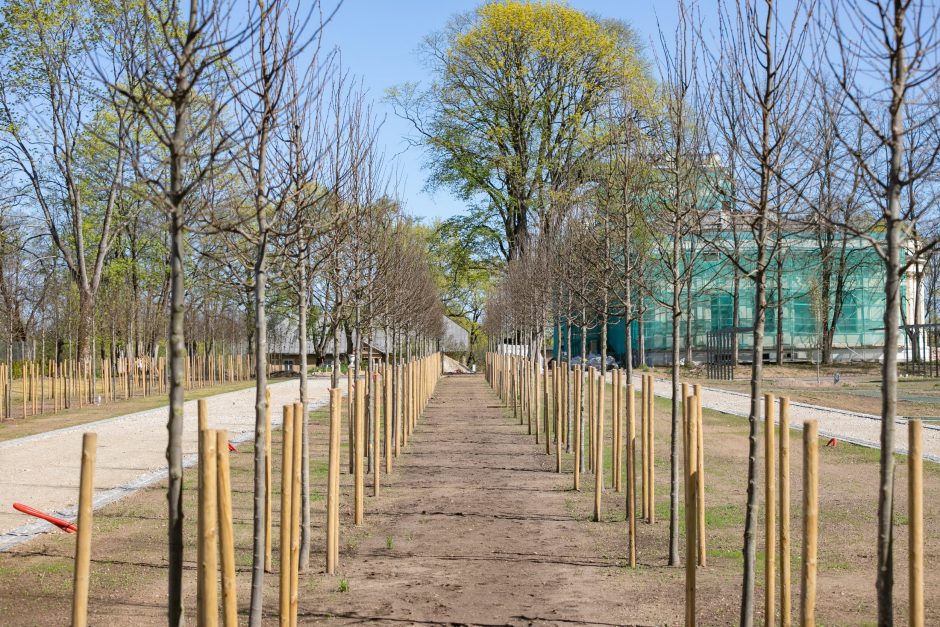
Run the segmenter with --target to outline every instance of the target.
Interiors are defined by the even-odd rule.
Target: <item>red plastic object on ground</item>
[[[230,442],[228,442],[228,450],[231,452],[236,452],[237,454],[237,448]]]
[[[64,531],[68,533],[76,533],[78,529],[75,525],[66,521],[44,513],[29,506],[19,503],[13,503],[14,509],[26,514],[39,518],[57,526]]]
[[[837,443],[837,439],[834,437],[827,442],[826,446],[829,447],[836,447]]]

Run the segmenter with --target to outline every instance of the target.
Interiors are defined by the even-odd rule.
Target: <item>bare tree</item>
[[[938,243],[933,231],[913,232],[910,227],[936,221],[936,205],[921,202],[925,195],[914,196],[914,203],[903,202],[911,187],[934,176],[940,151],[937,131],[940,120],[936,86],[940,65],[938,54],[940,15],[933,4],[916,0],[872,0],[863,4],[847,5],[833,1],[819,17],[818,27],[832,45],[823,47],[828,66],[820,80],[834,80],[838,86],[843,116],[852,122],[846,127],[860,129],[862,141],[853,133],[843,134],[841,125],[836,126],[839,141],[849,158],[849,170],[860,169],[865,198],[877,209],[873,221],[863,227],[853,226],[855,234],[868,240],[884,265],[885,277],[884,343],[882,361],[881,410],[881,454],[879,472],[877,528],[877,572],[878,624],[894,624],[893,586],[894,582],[893,538],[895,435],[899,328],[901,323],[901,281],[907,271]],[[875,223],[883,233],[875,235]]]

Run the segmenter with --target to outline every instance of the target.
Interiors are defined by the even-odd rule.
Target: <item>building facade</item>
[[[765,361],[776,360],[780,330],[784,361],[817,361],[820,357],[825,318],[831,320],[838,309],[832,340],[833,361],[877,360],[883,351],[884,265],[869,240],[861,237],[839,238],[822,245],[817,233],[794,232],[784,235],[773,251],[767,277],[767,308],[763,356]],[[695,238],[683,243],[690,271],[681,296],[683,312],[680,331],[680,358],[684,358],[691,342],[693,361],[705,362],[710,333],[733,328],[736,301],[738,314],[737,329],[751,329],[754,321],[754,283],[746,274],[750,269],[746,261],[751,245],[739,235],[733,245],[727,233],[711,236],[707,242]],[[669,364],[672,359],[672,313],[664,304],[671,302],[672,286],[668,278],[652,276],[645,279],[651,293],[634,295],[643,319],[631,322],[633,365],[639,362],[641,333],[647,365]],[[918,268],[913,263],[902,281],[902,319],[905,324],[923,324],[924,315],[923,293],[917,282]],[[623,364],[626,357],[626,329],[623,319],[612,312],[608,325],[607,351]],[[582,328],[571,327],[571,346],[567,347],[568,331],[563,325],[561,336],[555,343],[555,354],[580,356]],[[736,334],[740,361],[751,360],[752,335],[745,331]],[[586,330],[587,354],[599,354],[601,331],[597,323]],[[904,351],[904,332],[898,350]]]

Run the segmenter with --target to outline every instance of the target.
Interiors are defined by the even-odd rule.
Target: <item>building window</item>
[[[799,335],[814,335],[816,332],[816,321],[813,313],[813,309],[809,297],[803,296],[796,299],[793,303],[793,333]]]
[[[711,329],[718,330],[731,327],[733,323],[733,300],[731,295],[725,294],[711,295],[710,303]]]
[[[854,293],[846,293],[843,298],[842,311],[837,325],[840,333],[850,334],[859,333],[863,330],[860,327],[862,308],[857,299]]]

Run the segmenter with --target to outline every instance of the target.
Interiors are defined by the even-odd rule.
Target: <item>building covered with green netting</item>
[[[873,245],[879,235],[831,237],[823,242],[818,229],[783,233],[770,253],[766,285],[767,308],[763,356],[765,361],[776,360],[780,349],[786,362],[815,362],[821,358],[824,330],[836,319],[832,334],[832,361],[878,360],[883,351],[884,265]],[[683,242],[688,277],[681,294],[683,314],[680,321],[680,359],[685,359],[690,344],[693,362],[705,362],[710,334],[736,328],[734,335],[739,351],[739,362],[750,362],[753,337],[747,330],[754,325],[754,283],[747,275],[754,266],[747,261],[754,247],[747,235],[738,234],[717,230],[711,234],[700,235]],[[664,274],[645,277],[646,293],[639,291],[633,296],[642,318],[631,321],[632,363],[656,365],[672,363],[672,331],[671,312],[672,284]],[[922,324],[924,307],[916,279],[916,270],[913,264],[902,282],[902,318],[905,324]],[[627,360],[627,335],[622,313],[612,309],[608,321],[607,352],[622,364]],[[564,324],[555,345],[555,356],[581,356],[581,327],[572,324],[570,331]],[[585,330],[587,355],[600,354],[600,318],[595,311],[594,324]],[[904,349],[904,333],[900,333],[899,351]],[[735,321],[735,302],[739,317]]]

